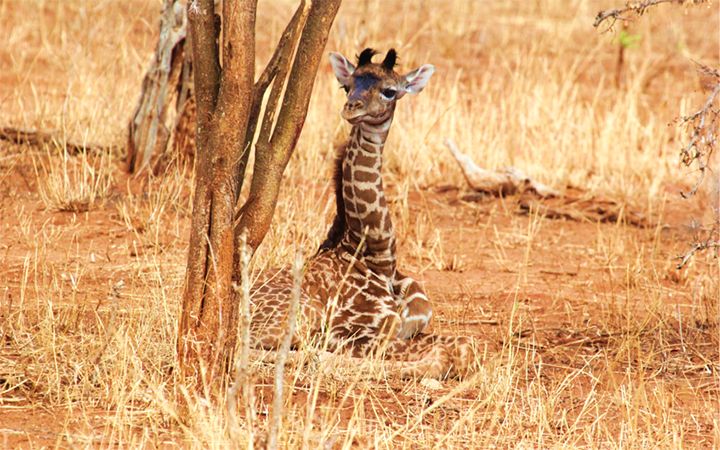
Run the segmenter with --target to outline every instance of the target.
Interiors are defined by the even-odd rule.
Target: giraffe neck
[[[353,127],[342,161],[342,194],[346,227],[341,243],[348,250],[357,251],[363,258],[368,267],[377,273],[393,278],[396,270],[395,245],[395,236],[383,186],[381,174],[383,149],[392,121],[392,115],[383,122],[371,125],[362,123]],[[361,249],[357,250],[361,242],[365,242]]]

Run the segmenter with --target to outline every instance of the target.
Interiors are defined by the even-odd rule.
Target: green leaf
[[[625,30],[621,30],[619,34],[618,39],[620,45],[625,48],[631,48],[637,46],[641,38],[640,34],[630,34]]]

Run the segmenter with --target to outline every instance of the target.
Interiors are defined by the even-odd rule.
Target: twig
[[[720,106],[717,101],[720,97],[720,71],[697,63],[701,72],[713,78],[715,85],[702,107],[693,114],[679,118],[682,124],[691,128],[690,138],[688,142],[681,150],[680,156],[683,164],[688,167],[696,163],[700,174],[692,188],[687,192],[681,192],[682,198],[688,198],[696,194],[703,182],[707,171],[716,172],[719,168],[710,166],[713,153],[718,142],[718,130],[720,126]],[[715,182],[712,187],[715,204],[713,208],[715,216],[714,222],[708,226],[707,232],[702,238],[696,237],[693,246],[682,256],[678,257],[680,261],[676,268],[682,269],[697,252],[720,248],[720,186]]]
[[[283,381],[285,365],[295,332],[301,295],[302,274],[303,262],[302,255],[298,252],[295,259],[292,270],[293,274],[293,290],[288,315],[288,322],[285,336],[283,337],[276,360],[274,386],[274,392],[273,405],[269,422],[268,430],[267,449],[274,450],[278,448],[278,433],[283,413]]]
[[[545,269],[541,269],[539,272],[544,274],[555,275],[578,276],[578,272],[577,270],[573,271],[565,271],[557,270]]]
[[[606,20],[610,19],[611,21],[608,30],[613,28],[614,24],[619,20],[625,21],[631,18],[625,15],[628,13],[633,13],[638,16],[642,16],[648,8],[665,3],[675,3],[681,5],[687,3],[699,4],[708,0],[645,0],[643,1],[627,1],[625,7],[599,11],[592,26],[597,27]]]
[[[253,425],[255,421],[253,391],[249,378],[248,364],[250,353],[250,325],[251,321],[250,306],[250,288],[251,282],[249,274],[250,254],[244,234],[241,238],[241,287],[234,286],[235,290],[240,289],[241,305],[241,339],[240,354],[235,365],[234,379],[228,390],[226,404],[228,416],[228,428],[232,439],[237,443],[240,437],[238,433],[237,409],[238,405],[237,394],[240,385],[243,389],[243,395],[245,402],[248,439],[247,449],[252,450],[254,442],[253,433]]]
[[[467,320],[459,320],[449,319],[439,317],[432,319],[438,322],[444,323],[448,323],[467,326],[468,325],[499,325],[500,322],[496,319],[489,318],[485,319]]]
[[[702,242],[696,242],[683,256],[677,257],[681,260],[676,267],[678,270],[683,268],[695,254],[700,251],[711,249],[720,249],[720,241],[708,240]]]

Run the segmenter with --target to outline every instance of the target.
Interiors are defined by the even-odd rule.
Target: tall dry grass
[[[718,410],[718,280],[700,261],[680,276],[671,271],[670,253],[682,247],[659,223],[647,242],[621,225],[583,228],[580,237],[557,234],[555,224],[536,214],[520,219],[503,203],[469,206],[452,227],[427,193],[431,187],[465,183],[441,142],[450,137],[479,163],[489,169],[511,164],[558,189],[573,185],[626,197],[653,211],[664,211],[667,186],[686,182],[676,158],[682,135],[668,123],[697,104],[703,94],[691,60],[720,66],[720,52],[712,31],[720,28],[717,5],[690,8],[660,7],[628,28],[641,38],[638,46],[627,50],[620,85],[615,84],[618,44],[614,33],[601,34],[590,26],[597,10],[613,2],[519,1],[506,2],[438,1],[411,2],[368,0],[343,4],[327,47],[352,56],[365,46],[399,49],[402,71],[429,61],[439,70],[421,95],[401,100],[387,147],[386,174],[404,261],[417,272],[460,274],[462,294],[438,291],[436,297],[468,295],[468,310],[455,309],[461,300],[442,305],[434,327],[453,333],[468,333],[467,314],[500,324],[487,334],[479,371],[467,380],[436,385],[397,379],[380,361],[368,360],[354,367],[324,357],[319,343],[311,343],[287,369],[279,441],[286,447],[468,448],[512,447],[683,447],[720,445]],[[23,438],[24,422],[12,414],[24,415],[28,424],[45,409],[56,415],[29,441],[45,445],[245,447],[250,436],[263,436],[272,399],[273,365],[259,360],[252,363],[255,427],[250,429],[243,407],[237,424],[200,394],[187,392],[175,376],[175,341],[192,178],[176,169],[139,187],[117,171],[118,153],[73,156],[44,149],[36,155],[36,172],[25,149],[0,144],[0,181],[6,189],[0,261],[7,285],[0,293],[0,419],[4,443]],[[59,130],[66,139],[121,146],[146,63],[154,47],[159,2],[0,0],[0,125]],[[343,99],[328,66],[320,70],[302,138],[289,166],[273,225],[253,264],[255,275],[265,268],[289,265],[298,249],[310,254],[322,240],[333,204],[328,181],[335,142],[349,130],[338,115]],[[262,67],[292,10],[292,1],[260,3],[258,67]],[[553,249],[603,275],[586,281],[581,273],[556,286],[539,288],[538,266],[549,265]],[[83,200],[104,177],[113,173],[114,184],[74,213],[53,213],[81,191]],[[541,314],[524,297],[539,290],[547,293],[551,309]],[[482,240],[474,260],[458,245],[457,233]],[[487,265],[496,271],[488,281],[471,278]],[[184,397],[190,407],[177,409]]]

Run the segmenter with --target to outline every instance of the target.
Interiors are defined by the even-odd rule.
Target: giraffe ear
[[[355,66],[346,58],[341,54],[332,51],[329,55],[329,59],[335,75],[337,79],[343,86],[348,87],[350,84],[352,74],[355,70]]]
[[[417,94],[424,88],[435,71],[435,66],[428,64],[426,64],[421,66],[417,69],[409,73],[404,76],[405,81],[404,81],[403,85],[405,92],[412,94]]]

